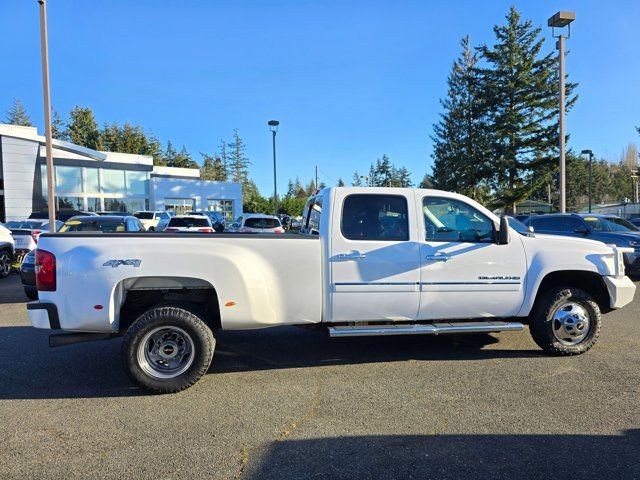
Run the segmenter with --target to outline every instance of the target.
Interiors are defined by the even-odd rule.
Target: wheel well
[[[575,270],[565,271],[551,272],[544,277],[538,289],[536,297],[536,303],[545,292],[552,288],[564,286],[578,288],[586,292],[593,298],[600,308],[603,313],[610,311],[610,300],[608,291],[604,282],[600,274],[594,272]]]
[[[119,333],[124,334],[137,318],[151,308],[162,305],[169,305],[180,306],[199,315],[206,324],[214,331],[221,327],[220,312],[217,293],[214,287],[206,281],[197,279],[179,278],[147,277],[142,279],[125,280],[122,284],[123,291],[122,295],[123,301],[120,308],[119,327]]]

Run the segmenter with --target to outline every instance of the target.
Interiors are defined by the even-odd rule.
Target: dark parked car
[[[87,231],[111,233],[120,232],[134,232],[145,231],[144,227],[138,219],[132,216],[78,216],[70,218],[61,228],[59,232],[80,232]]]
[[[285,230],[289,230],[291,227],[291,216],[287,214],[279,214],[275,215],[281,220],[282,225]]]
[[[38,300],[38,295],[35,278],[35,255],[36,249],[34,249],[25,255],[20,267],[20,275],[24,291],[27,297],[31,300]]]
[[[534,227],[535,233],[571,236],[594,240],[622,247],[629,247],[634,249],[634,253],[624,253],[626,272],[632,275],[640,275],[640,229],[628,221],[614,215],[598,214],[547,214],[534,216],[525,220],[525,225]]]

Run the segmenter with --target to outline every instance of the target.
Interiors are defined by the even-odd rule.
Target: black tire
[[[530,320],[530,332],[537,345],[547,352],[556,355],[577,355],[588,351],[596,342],[599,336],[601,325],[601,313],[598,305],[589,294],[577,288],[571,287],[557,287],[544,292],[535,307]],[[566,313],[569,322],[576,322],[567,326],[572,332],[567,332],[561,321],[553,316],[561,313],[561,307]],[[580,317],[570,313],[576,309],[576,305],[582,308],[577,310],[583,312],[588,322],[584,322]],[[557,337],[566,337],[563,341]]]
[[[10,253],[3,249],[0,253],[0,278],[4,278],[8,277],[11,272],[12,262],[12,258]]]
[[[188,388],[194,384],[207,372],[212,360],[216,342],[211,330],[198,315],[181,307],[169,306],[161,306],[150,309],[140,316],[130,327],[124,337],[122,348],[122,354],[123,366],[132,380],[144,388],[154,393],[174,393]],[[182,338],[182,347],[186,343],[192,345],[190,359],[190,363],[182,357],[184,371],[169,378],[160,378],[158,371],[161,367],[149,359],[150,352],[155,350],[152,346],[159,345],[149,335],[162,335],[164,346],[166,341],[169,349],[173,350],[173,346],[179,347],[174,343],[169,345],[175,337],[175,332],[186,333],[186,337],[178,333],[178,338]],[[164,375],[172,375],[181,369],[176,368],[174,372],[170,371]],[[156,356],[161,354],[158,350],[165,348],[158,346]],[[144,340],[147,347],[139,348]],[[174,331],[174,337],[169,336]]]

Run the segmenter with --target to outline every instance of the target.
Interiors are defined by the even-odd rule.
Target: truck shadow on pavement
[[[13,273],[4,279],[0,279],[0,304],[9,304],[24,303],[28,301],[28,300],[24,292],[19,274]]]
[[[640,430],[634,429],[619,435],[541,435],[537,434],[439,435],[388,435],[354,436],[273,442],[260,451],[252,452],[242,472],[242,479],[301,479],[305,478],[332,479],[388,479],[397,478],[430,479],[519,479],[568,478],[591,479],[640,479]]]
[[[458,336],[418,336],[330,339],[324,331],[289,327],[278,327],[270,329],[238,332],[218,332],[216,352],[209,374],[263,370],[388,362],[443,360],[484,360],[500,358],[544,357],[538,350],[481,350],[485,346],[499,341],[488,334]],[[48,345],[48,332],[24,326],[0,327],[0,399],[88,398],[145,395],[145,391],[136,386],[130,381],[121,365],[120,354],[121,339],[84,343],[51,349]]]

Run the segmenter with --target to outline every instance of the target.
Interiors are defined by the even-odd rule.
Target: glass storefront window
[[[102,210],[101,205],[100,198],[91,197],[87,197],[87,208],[89,212],[97,212]]]
[[[123,199],[127,207],[126,211],[132,214],[138,211],[144,210],[148,210],[148,199],[126,198],[128,199]]]
[[[123,170],[114,170],[102,169],[102,175],[103,183],[102,185],[104,193],[125,193],[125,176]]]
[[[126,181],[127,193],[130,195],[146,195],[148,192],[148,178],[146,172],[126,171]]]
[[[208,205],[207,208],[210,211],[218,211],[222,213],[226,221],[234,222],[233,204],[233,200],[226,200],[208,199],[207,202]]]
[[[56,196],[57,202],[57,210],[84,210],[84,205],[83,198],[81,197],[60,196]]]
[[[99,184],[99,180],[98,169],[94,168],[85,168],[85,192],[98,193],[100,192]]]
[[[125,199],[105,198],[104,203],[105,211],[123,212],[127,212],[127,206],[125,203]]]
[[[56,187],[57,191],[73,193],[83,191],[82,184],[82,167],[59,166],[55,166]]]
[[[165,198],[165,209],[175,211],[175,213],[179,215],[183,214],[188,211],[193,211],[194,209],[195,203],[194,199],[186,198]]]

